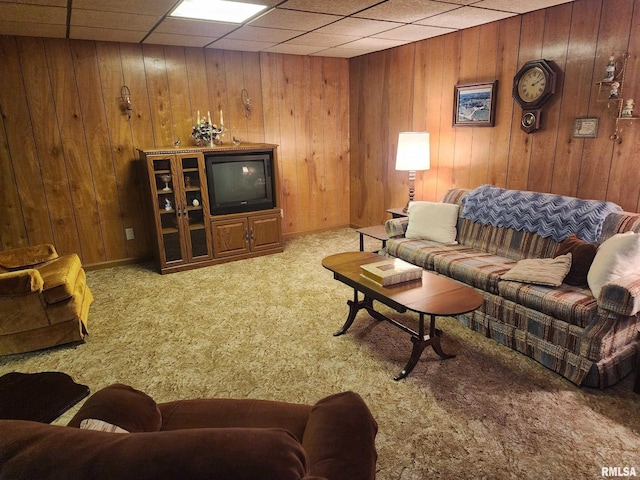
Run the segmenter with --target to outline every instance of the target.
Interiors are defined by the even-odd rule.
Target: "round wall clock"
[[[514,77],[513,88],[513,97],[523,110],[521,122],[521,127],[525,132],[530,133],[538,129],[540,125],[541,108],[551,97],[555,93],[556,81],[556,71],[548,61],[541,59],[526,62],[518,71]]]

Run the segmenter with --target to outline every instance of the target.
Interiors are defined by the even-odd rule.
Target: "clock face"
[[[544,71],[538,67],[533,67],[526,71],[521,77],[517,86],[517,91],[519,96],[523,102],[530,103],[534,102],[541,98],[545,91],[547,84],[547,78]]]
[[[556,76],[556,72],[551,64],[544,59],[530,61],[525,63],[516,74],[514,78],[512,95],[515,101],[525,110],[537,109],[547,102],[555,92]]]

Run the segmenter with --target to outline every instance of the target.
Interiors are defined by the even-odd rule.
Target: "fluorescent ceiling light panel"
[[[175,10],[169,15],[171,16],[203,20],[236,23],[240,23],[267,8],[267,6],[262,5],[222,0],[183,0]]]

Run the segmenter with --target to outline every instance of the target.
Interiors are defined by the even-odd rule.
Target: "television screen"
[[[266,198],[266,184],[264,166],[264,162],[260,161],[246,161],[242,162],[218,163],[212,164],[212,173],[217,203],[239,202]]]
[[[272,189],[272,182],[270,170],[270,156],[264,154],[252,155],[248,154],[234,157],[230,156],[221,157],[217,156],[207,157],[206,163],[212,214],[225,214],[273,208]]]

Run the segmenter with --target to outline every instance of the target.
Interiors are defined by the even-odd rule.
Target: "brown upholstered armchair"
[[[72,342],[82,341],[87,331],[88,309],[94,299],[86,283],[86,276],[78,256],[74,254],[59,256],[53,245],[45,244],[14,249],[0,252],[0,355],[12,354],[36,350]]]
[[[0,465],[0,480],[54,479],[127,480],[209,480],[214,479],[237,480],[375,480],[377,454],[375,444],[377,424],[363,399],[356,392],[348,391],[326,397],[311,405],[266,400],[221,398],[180,400],[157,404],[149,395],[126,385],[113,384],[97,392],[87,400],[66,427],[21,420],[0,420],[0,449],[2,461]]]

